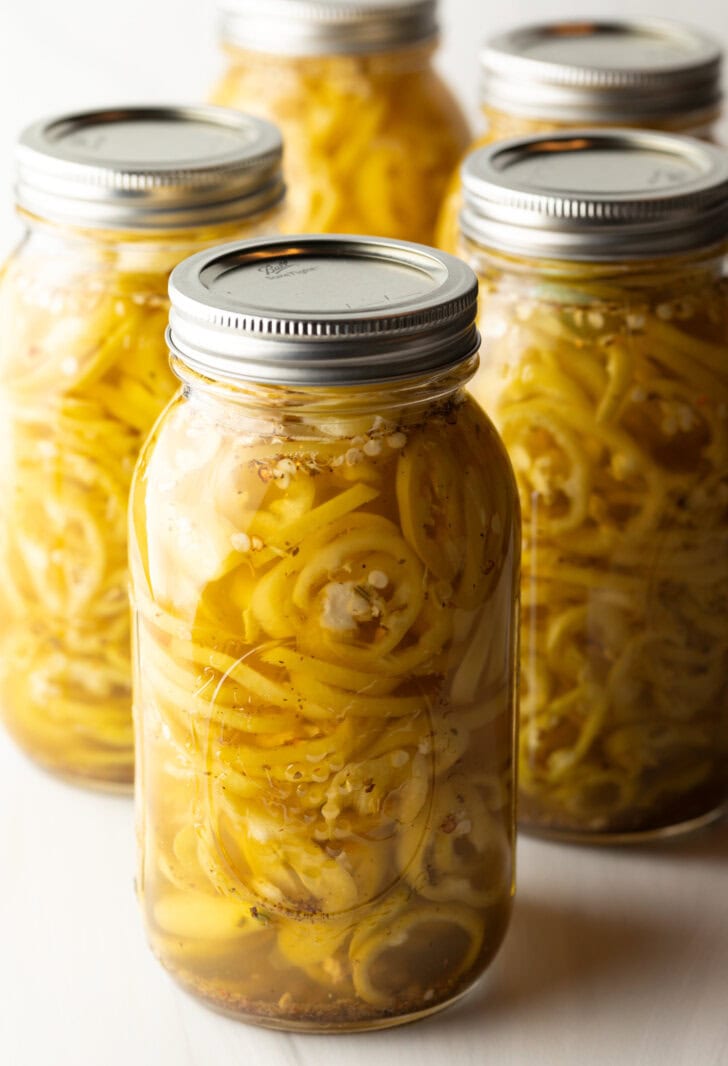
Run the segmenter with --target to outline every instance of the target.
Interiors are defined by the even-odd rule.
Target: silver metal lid
[[[481,102],[487,106],[520,116],[574,124],[608,123],[614,125],[648,125],[651,120],[683,120],[716,110],[721,100],[721,46],[693,28],[663,19],[634,21],[565,21],[527,25],[488,40],[481,53]]]
[[[424,246],[380,238],[335,236],[288,237],[231,244],[193,255],[174,268],[170,281],[171,312],[168,339],[172,350],[188,367],[212,379],[264,382],[273,384],[339,386],[400,380],[453,367],[474,355],[480,343],[476,327],[477,280],[472,270],[457,258]]]
[[[221,34],[226,41],[241,48],[277,54],[298,55],[316,55],[338,53],[359,54],[405,46],[428,40],[437,34],[437,0],[219,0]]]
[[[122,107],[54,117],[31,125],[22,133],[16,152],[16,199],[19,206],[33,214],[60,223],[131,230],[180,228],[216,224],[243,218],[275,205],[283,196],[284,188],[281,173],[282,142],[277,127],[263,120],[218,107],[153,107]]]
[[[573,131],[502,141],[470,153],[462,167],[464,205],[460,220],[463,234],[485,247],[525,256],[592,261],[612,261],[660,256],[710,247],[728,238],[728,152],[695,139],[648,131],[621,130]]]

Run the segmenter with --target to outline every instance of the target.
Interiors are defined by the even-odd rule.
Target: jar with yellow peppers
[[[569,20],[524,25],[488,40],[481,53],[480,104],[487,129],[472,149],[509,138],[584,127],[627,127],[660,129],[715,140],[716,126],[721,114],[722,48],[695,28],[668,20],[652,20]],[[452,176],[439,216],[437,245],[451,252],[457,245],[458,213],[462,205],[459,168]]]
[[[139,761],[139,891],[151,945],[177,980],[207,1002],[252,1022],[283,1029],[346,1030],[386,1027],[439,1010],[472,986],[496,952],[508,923],[512,890],[514,715],[520,534],[517,492],[510,464],[492,425],[463,387],[477,365],[476,279],[465,263],[425,247],[372,238],[303,237],[232,245],[187,259],[172,275],[170,337],[174,369],[184,383],[142,452],[131,493],[131,566],[135,641],[135,715]]]
[[[728,155],[695,139],[660,133],[579,131],[503,142],[476,152],[465,162],[462,252],[481,276],[481,326],[488,353],[472,386],[475,397],[487,398],[517,473],[524,519],[521,651],[520,813],[524,825],[548,834],[594,840],[629,840],[682,832],[716,819],[728,801]]]
[[[283,233],[361,233],[431,243],[438,209],[450,174],[470,141],[468,127],[458,104],[431,65],[437,42],[436,0],[221,0],[221,27],[228,68],[212,95],[212,101],[267,118],[281,127],[286,147],[284,163],[288,194]]]
[[[282,189],[280,136],[270,124],[223,109],[124,108],[58,117],[29,127],[19,140],[17,202],[26,233],[5,268],[0,287],[0,484],[0,594],[4,606],[0,630],[0,711],[11,734],[41,765],[78,780],[115,787],[133,779],[126,515],[128,489],[140,444],[175,389],[163,333],[168,315],[167,283],[172,267],[185,256],[225,237],[273,233]]]

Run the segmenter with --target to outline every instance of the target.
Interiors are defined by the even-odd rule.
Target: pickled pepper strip
[[[728,694],[728,416],[728,294],[723,281],[698,280],[684,292],[684,275],[675,276],[675,287],[649,299],[642,288],[628,295],[618,280],[541,285],[539,293],[500,292],[491,281],[483,295],[482,328],[490,354],[472,388],[489,401],[516,469],[524,516],[522,721],[520,763],[523,818],[530,824],[582,832],[634,831],[710,808],[724,792],[726,698]]]
[[[286,147],[287,208],[281,224],[283,232],[360,233],[431,243],[439,200],[451,172],[468,141],[467,126],[453,97],[428,65],[429,46],[379,55],[300,57],[267,55],[228,48],[230,67],[212,95],[212,102],[268,118],[280,127]]]

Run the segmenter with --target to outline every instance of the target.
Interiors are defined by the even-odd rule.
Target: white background
[[[127,102],[194,102],[204,99],[220,68],[215,31],[215,0],[0,0],[0,255],[8,250],[16,232],[10,210],[13,144],[21,127],[37,118],[60,111]],[[466,0],[441,0],[441,17],[444,33],[440,62],[443,72],[475,118],[478,42],[486,35],[525,20],[595,15],[654,16],[688,19],[728,42],[728,0],[601,0]]]
[[[0,1064],[7,1066],[369,1066],[373,1060],[384,1066],[593,1066],[724,1066],[728,1061],[728,824],[685,843],[644,851],[597,851],[522,841],[519,850],[519,894],[511,932],[485,986],[457,1009],[408,1029],[365,1037],[289,1037],[260,1031],[213,1015],[178,992],[146,950],[132,893],[133,834],[130,801],[77,792],[36,772],[0,735]],[[99,104],[203,99],[218,70],[212,0],[0,0],[0,253],[8,250],[16,231],[10,207],[13,141],[24,124],[44,114]],[[444,0],[442,68],[474,116],[477,41],[490,32],[525,19],[596,14],[685,17],[728,39],[727,0],[671,0],[636,6],[629,0],[600,4],[579,0]]]

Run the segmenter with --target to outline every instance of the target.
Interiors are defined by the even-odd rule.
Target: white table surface
[[[728,1062],[728,823],[693,837],[647,849],[587,849],[522,839],[519,846],[519,889],[511,930],[488,976],[462,1004],[433,1018],[397,1030],[348,1036],[284,1035],[241,1024],[208,1011],[176,988],[146,949],[132,887],[134,849],[132,807],[128,798],[78,791],[34,769],[0,735],[0,1063],[4,1066],[319,1066],[583,1066],[726,1066]]]

